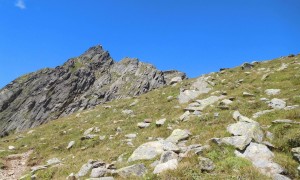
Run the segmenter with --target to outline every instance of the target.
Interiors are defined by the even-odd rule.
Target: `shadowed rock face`
[[[15,80],[0,90],[0,135],[4,136],[7,132],[15,130],[20,131],[43,124],[50,120],[56,119],[80,110],[83,110],[114,99],[118,99],[130,96],[136,96],[147,92],[153,89],[161,87],[169,83],[171,77],[178,77],[187,78],[184,73],[176,71],[169,71],[165,72],[158,70],[152,65],[140,62],[136,59],[125,58],[119,62],[113,61],[108,52],[103,50],[101,46],[96,46],[91,48],[79,57],[70,59],[64,64],[53,69],[48,68],[32,73],[23,76]]]

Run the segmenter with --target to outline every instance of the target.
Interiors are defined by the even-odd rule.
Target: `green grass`
[[[238,110],[244,115],[250,117],[258,111],[269,109],[266,103],[260,101],[261,97],[274,98],[265,95],[264,90],[271,88],[281,88],[281,93],[273,97],[284,98],[289,105],[300,105],[300,74],[299,55],[292,58],[278,59],[256,65],[254,69],[249,71],[251,75],[247,74],[238,67],[227,70],[221,73],[209,74],[216,84],[211,92],[216,92],[217,96],[219,91],[226,91],[229,97],[237,98],[227,111],[217,108],[217,104],[204,110],[207,115],[201,118],[195,117],[186,122],[178,122],[178,117],[184,113],[183,109],[188,104],[179,105],[176,97],[169,102],[166,97],[171,96],[178,97],[180,87],[189,87],[195,79],[184,81],[175,86],[170,86],[158,89],[135,98],[118,100],[105,104],[113,107],[106,110],[102,104],[92,109],[76,113],[67,117],[56,120],[36,128],[32,134],[25,132],[11,135],[0,140],[0,147],[6,147],[13,144],[17,149],[14,153],[21,153],[33,148],[34,152],[30,157],[28,164],[31,166],[44,164],[49,159],[55,157],[62,159],[64,165],[37,172],[38,179],[64,179],[72,172],[77,173],[82,165],[90,159],[100,159],[107,162],[116,161],[120,155],[124,154],[125,159],[129,157],[135,148],[146,142],[148,137],[167,137],[172,133],[167,128],[167,123],[174,128],[189,129],[193,135],[186,144],[207,144],[209,139],[215,137],[223,137],[231,135],[225,130],[228,125],[235,122],[232,118],[232,112]],[[201,172],[197,166],[197,156],[192,155],[182,161],[176,171],[168,171],[158,176],[148,173],[145,179],[268,179],[256,170],[248,160],[235,157],[233,147],[219,147],[211,144],[211,148],[202,155],[211,158],[216,165],[216,169],[212,173]],[[271,126],[268,130],[274,134],[273,144],[277,147],[274,151],[276,155],[276,162],[280,163],[286,170],[288,175],[293,178],[299,178],[296,169],[298,164],[292,157],[290,149],[300,145],[300,125],[273,125],[272,120],[287,118],[300,122],[300,109],[290,111],[280,110],[261,116],[256,120],[263,126]],[[106,135],[106,139],[102,142],[98,138],[81,141],[80,139],[84,131],[91,127],[100,127],[100,132],[96,135]],[[154,121],[163,118],[167,119],[166,125],[157,128],[153,122],[150,127],[142,130],[135,125],[142,121],[148,117]],[[134,148],[126,145],[124,134],[137,133],[137,138],[133,140]],[[273,71],[265,81],[261,81],[262,76],[269,72],[257,70],[263,68]],[[123,109],[130,109],[134,111],[134,117],[122,114]],[[276,72],[282,63],[290,64],[288,68],[282,71]],[[107,139],[111,135],[115,135],[117,126],[123,130],[111,140]],[[77,141],[71,150],[65,149],[71,140]],[[146,164],[150,173],[154,170],[149,165],[154,161],[139,161]],[[125,162],[117,163],[118,168],[130,165],[137,162],[129,163]],[[255,93],[255,97],[242,97],[243,92]],[[1,159],[13,152],[0,152]],[[208,98],[211,93],[200,95],[197,99]],[[138,103],[132,107],[128,106],[138,98]],[[214,112],[221,113],[217,119],[213,117]],[[243,78],[243,82],[239,84],[234,83]],[[25,136],[21,139],[14,139],[19,135]],[[174,107],[180,105],[180,109]]]

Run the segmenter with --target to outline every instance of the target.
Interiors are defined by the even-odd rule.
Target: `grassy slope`
[[[186,122],[177,122],[178,117],[183,113],[183,109],[187,104],[180,105],[182,108],[173,108],[179,105],[175,97],[172,101],[167,101],[168,96],[178,97],[180,87],[189,87],[193,79],[185,81],[173,87],[165,87],[135,98],[114,101],[107,104],[113,107],[105,110],[104,105],[63,118],[35,128],[33,133],[27,135],[27,132],[14,134],[0,140],[0,149],[13,145],[17,148],[14,152],[0,152],[0,158],[12,153],[19,153],[34,149],[29,162],[29,166],[44,164],[49,159],[55,157],[63,159],[63,165],[59,167],[52,167],[37,173],[38,178],[45,179],[64,179],[72,172],[76,173],[84,163],[91,159],[99,159],[109,162],[115,161],[122,153],[127,159],[135,148],[148,141],[147,137],[168,137],[172,131],[166,129],[168,124],[174,128],[189,129],[193,135],[188,144],[200,143],[207,144],[207,140],[213,137],[224,137],[229,135],[226,131],[226,127],[235,121],[232,118],[232,111],[237,110],[249,117],[258,111],[268,109],[267,105],[259,100],[262,97],[273,98],[265,95],[264,90],[270,88],[278,88],[283,91],[275,97],[286,99],[288,105],[300,104],[300,55],[292,58],[283,58],[258,64],[254,69],[250,70],[251,74],[247,74],[239,67],[227,70],[223,73],[215,73],[210,75],[216,84],[212,92],[218,91],[226,91],[229,97],[236,97],[235,101],[229,110],[222,110],[216,107],[209,107],[203,111],[208,114],[203,118],[192,118]],[[197,167],[197,157],[193,155],[183,160],[176,171],[169,171],[157,177],[148,173],[147,179],[167,179],[171,178],[180,179],[266,179],[246,160],[234,156],[234,147],[219,147],[212,145],[210,150],[204,153],[204,156],[211,158],[217,167],[212,173],[200,172]],[[272,125],[269,130],[274,133],[275,137],[272,143],[276,146],[275,153],[277,162],[286,168],[288,175],[293,178],[299,178],[296,169],[298,165],[290,153],[291,148],[300,146],[300,125],[273,125],[272,120],[283,118],[293,119],[300,122],[300,108],[288,111],[279,110],[260,117],[256,120],[263,126]],[[81,141],[80,139],[84,131],[91,127],[99,127],[101,131],[97,135],[106,135],[106,139],[101,142],[98,138]],[[166,117],[168,122],[162,127],[157,128],[154,123],[148,128],[141,130],[135,125],[146,118],[150,118],[154,121]],[[133,140],[134,147],[130,147],[126,144],[124,134],[138,133],[137,139]],[[261,68],[269,68],[273,72],[265,81],[261,81],[262,76],[267,73],[257,70]],[[135,117],[122,114],[123,109],[130,109],[134,111]],[[77,144],[70,150],[65,149],[70,140],[75,140]],[[122,132],[111,140],[107,139],[111,135],[115,135],[117,127],[122,127]],[[253,98],[241,97],[244,91],[256,94]],[[282,71],[276,71],[284,63],[289,64],[288,68]],[[148,166],[154,161],[141,161],[147,165],[150,173],[153,169]],[[128,106],[136,99],[140,101],[133,107]],[[117,168],[127,166],[127,162],[117,164]],[[245,80],[238,87],[235,82],[241,79]],[[218,119],[213,117],[214,112],[220,112]],[[198,99],[209,97],[211,93],[202,95]],[[19,136],[24,138],[15,139]]]

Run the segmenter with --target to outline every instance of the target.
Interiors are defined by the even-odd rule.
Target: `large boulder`
[[[246,140],[248,138],[252,139],[252,138],[257,142],[262,142],[264,137],[264,134],[260,127],[261,126],[257,123],[251,123],[245,122],[241,121],[243,122],[238,122],[230,125],[227,127],[227,131],[232,134],[236,136],[245,136]],[[241,140],[240,138],[239,140]]]
[[[128,162],[139,160],[148,160],[152,159],[161,154],[164,152],[163,145],[162,141],[151,141],[153,142],[148,142],[141,145],[134,151],[130,157],[129,156]]]
[[[284,170],[281,166],[273,161],[274,155],[268,148],[266,145],[255,143],[250,143],[250,144],[243,153],[241,153],[237,151],[235,152],[237,156],[245,158],[251,161],[253,165],[259,169],[262,173],[271,177],[277,174],[279,174],[283,172]]]

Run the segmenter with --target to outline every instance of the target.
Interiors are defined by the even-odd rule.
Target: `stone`
[[[254,97],[255,95],[247,92],[243,92],[243,97]]]
[[[70,149],[74,146],[75,142],[76,141],[70,141],[67,147],[67,149]]]
[[[54,158],[47,160],[47,166],[51,166],[54,165],[59,164],[62,162],[57,158]]]
[[[157,121],[156,122],[156,126],[160,127],[160,126],[164,125],[164,124],[166,120],[166,118],[162,119],[161,119]]]
[[[287,106],[283,109],[286,110],[291,110],[296,109],[300,107],[299,105],[294,105],[290,106]]]
[[[162,142],[163,150],[166,151],[172,151],[178,153],[180,152],[180,148],[175,144],[171,142],[167,141],[160,141]]]
[[[105,134],[104,136],[99,136],[99,138],[102,142],[106,137]]]
[[[215,169],[215,165],[214,165],[213,161],[208,158],[202,157],[201,156],[197,159],[199,159],[199,167],[201,171],[205,171],[209,172],[214,170]]]
[[[179,95],[178,98],[180,104],[186,103],[198,97],[199,95],[207,93],[211,90],[211,88],[208,82],[207,83],[207,78],[203,76],[202,76],[198,78],[197,79],[193,84],[192,83],[191,90],[181,90]]]
[[[139,101],[137,99],[129,105],[131,107],[136,105]]]
[[[142,129],[145,128],[149,127],[150,125],[150,123],[147,123],[141,122],[137,124],[138,127]]]
[[[135,134],[128,134],[124,136],[127,138],[130,139],[134,139],[138,136]]]
[[[92,164],[93,163],[89,162],[83,165],[82,166],[77,174],[78,177],[82,177],[87,175],[92,168]]]
[[[199,103],[199,106],[195,108],[195,110],[202,111],[208,106],[213,104],[218,101],[226,97],[227,96],[220,95],[222,96],[211,96],[205,99],[200,100],[196,100],[197,103]],[[184,108],[187,110],[192,109],[190,110],[194,110],[190,107]]]
[[[241,69],[246,71],[250,70],[255,66],[253,64],[249,63],[245,62],[247,63],[242,64]]]
[[[130,115],[134,113],[133,112],[132,110],[125,109],[127,110],[123,110],[122,113],[126,115]]]
[[[222,143],[223,143],[234,146],[235,147],[239,149],[240,150],[244,150],[250,143],[252,139],[251,137],[247,136],[235,136],[231,137],[226,137],[221,139]]]
[[[151,141],[153,142],[148,142],[141,145],[134,151],[130,157],[129,156],[128,162],[130,162],[138,160],[148,160],[152,159],[161,154],[164,152],[163,147],[162,141]]]
[[[233,103],[234,102],[228,99],[223,99],[220,103],[220,105],[229,105]]]
[[[279,89],[267,89],[266,88],[265,93],[270,96],[272,95],[276,95],[280,94],[281,90]]]
[[[268,105],[270,105],[268,106],[274,109],[282,109],[286,107],[286,102],[285,101],[280,99],[275,98],[271,100],[271,103],[270,101]]]
[[[188,120],[190,113],[191,112],[187,111],[179,117],[179,120],[182,121]]]
[[[260,111],[254,114],[253,115],[252,117],[256,119],[257,118],[265,114],[270,113],[276,111],[273,109],[269,110],[266,110]]]
[[[298,122],[288,119],[279,119],[272,121],[272,123],[277,124],[300,124],[300,122]]]
[[[82,134],[85,136],[89,135],[94,129],[94,127],[88,129]]]
[[[15,150],[15,147],[13,146],[8,146],[8,150]]]
[[[92,178],[96,178],[105,176],[105,173],[106,175],[109,171],[105,168],[100,167],[92,169],[90,177]]]
[[[178,143],[179,141],[187,139],[191,134],[188,130],[175,129],[172,133],[166,140],[167,141],[175,143]]]
[[[292,152],[295,159],[299,162],[300,162],[300,147],[296,147],[298,148],[294,148],[290,151]]]
[[[266,138],[270,140],[271,142],[274,138],[274,137],[273,133],[272,133],[268,131],[266,133]]]
[[[239,121],[238,123],[232,124],[227,127],[227,131],[232,134],[236,136],[245,136],[251,138],[252,138],[257,142],[262,142],[263,140],[264,134],[260,127],[258,123],[254,123],[242,122]]]
[[[180,77],[175,77],[171,79],[170,84],[171,85],[173,85],[174,84],[182,81],[182,77],[178,76]]]
[[[40,170],[47,169],[47,166],[43,165],[39,165],[41,166],[35,166],[30,168],[31,170],[32,175],[33,174],[38,171]]]
[[[270,151],[266,145],[254,143],[252,141],[250,144],[243,153],[241,153],[237,151],[235,151],[235,154],[240,157],[245,158],[251,161],[254,166],[261,172],[266,175],[271,177],[274,175],[282,173],[284,170],[280,165],[274,162],[273,163],[274,154]]]
[[[135,164],[133,165],[119,169],[116,172],[118,175],[124,178],[128,178],[132,176],[134,176],[143,177],[147,172],[147,170],[144,164]]]
[[[164,172],[162,171],[173,170],[177,169],[178,164],[178,160],[177,159],[173,159],[171,160],[170,160],[164,163],[158,164],[154,169],[153,174],[158,174]]]
[[[292,180],[286,176],[285,176],[281,174],[277,174],[273,175],[273,180]]]
[[[178,159],[178,155],[172,151],[166,151],[162,153],[159,163],[162,164],[160,163],[164,163],[170,160],[174,159]]]

